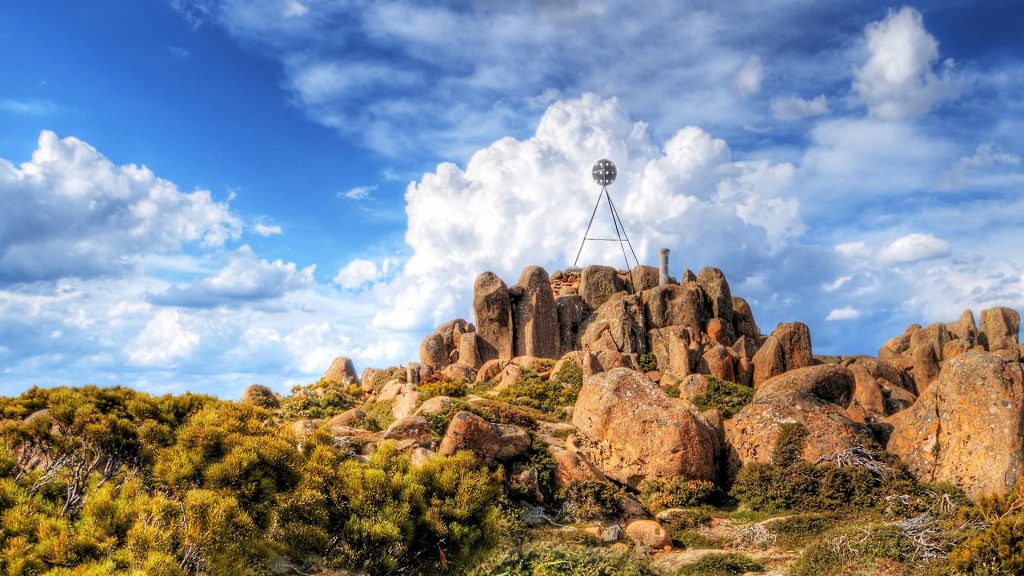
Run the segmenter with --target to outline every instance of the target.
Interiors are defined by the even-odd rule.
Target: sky
[[[571,264],[598,194],[589,169],[600,157],[614,160],[620,174],[610,190],[642,263],[656,264],[659,247],[671,248],[671,273],[713,265],[724,270],[734,293],[749,300],[762,331],[795,319],[810,325],[815,353],[870,353],[909,324],[955,320],[963,310],[1002,305],[1024,308],[1024,34],[1024,10],[1015,1],[898,3],[771,0],[726,2],[526,1],[196,0],[67,2],[12,0],[0,4],[0,395],[16,394],[33,385],[125,385],[155,393],[194,391],[235,398],[252,382],[281,391],[316,380],[335,356],[351,356],[359,370],[414,362],[422,337],[452,317],[472,318],[472,279],[489,269],[513,285],[524,266],[538,263],[551,272]],[[587,245],[581,263],[619,265],[618,247]],[[612,225],[601,213],[595,225],[598,234]]]

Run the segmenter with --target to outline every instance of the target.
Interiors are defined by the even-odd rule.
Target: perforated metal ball
[[[607,186],[615,181],[617,174],[617,169],[613,162],[607,159],[601,159],[594,164],[592,171],[592,175],[595,182],[602,186]]]

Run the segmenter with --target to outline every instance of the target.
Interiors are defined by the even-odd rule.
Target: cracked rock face
[[[680,476],[692,479],[714,480],[717,469],[718,440],[715,432],[703,418],[680,401],[669,397],[655,384],[638,372],[621,367],[585,379],[573,412],[572,424],[581,432],[574,446],[608,477],[635,488],[646,478],[672,479]]]
[[[971,352],[946,361],[939,377],[911,407],[890,417],[887,422],[893,427],[886,449],[900,457],[921,480],[929,482],[946,482],[958,485],[972,498],[989,493],[1006,494],[1024,471],[1024,372],[1020,363],[1010,362],[992,353]]]

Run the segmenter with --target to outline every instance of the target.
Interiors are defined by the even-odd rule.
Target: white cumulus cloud
[[[861,316],[861,312],[852,306],[848,305],[843,307],[834,309],[831,310],[826,317],[825,320],[831,322],[836,321],[851,320],[859,318]]]
[[[0,158],[0,197],[4,197],[4,210],[0,211],[0,283],[18,281],[49,280],[66,276],[89,277],[124,272],[132,258],[145,254],[176,251],[187,242],[216,247],[240,235],[242,222],[224,203],[215,201],[209,191],[182,192],[172,183],[157,177],[147,168],[132,164],[117,166],[87,144],[73,137],[60,139],[53,132],[43,131],[30,161],[16,166]]]
[[[955,94],[955,82],[951,74],[952,59],[943,63],[944,69],[936,72],[935,65],[939,57],[938,41],[925,29],[921,13],[911,7],[904,7],[891,13],[882,21],[869,24],[864,32],[867,61],[855,73],[853,88],[867,106],[871,115],[886,120],[900,120],[920,115],[929,111],[935,103]]]
[[[946,241],[926,233],[913,233],[898,238],[881,247],[878,252],[877,257],[880,264],[902,264],[940,257],[949,255],[951,248],[950,244]]]
[[[373,261],[364,259],[354,259],[340,269],[338,273],[334,276],[333,282],[345,289],[358,289],[369,283],[379,280],[382,276],[384,271]]]
[[[764,76],[764,71],[761,58],[755,55],[748,58],[736,73],[735,82],[737,89],[744,95],[751,95],[756,94],[760,91]]]
[[[734,162],[728,144],[693,126],[681,129],[662,143],[649,136],[646,123],[633,121],[619,101],[588,94],[581,98],[556,102],[545,113],[532,137],[522,140],[504,138],[476,152],[464,169],[447,162],[408,187],[406,194],[408,225],[406,240],[414,251],[401,273],[389,286],[394,305],[375,319],[375,326],[395,328],[423,327],[466,313],[474,276],[487,268],[513,283],[524,266],[537,263],[551,270],[571,266],[599,192],[590,175],[592,162],[605,156],[616,161],[619,179],[609,188],[641,262],[649,263],[660,247],[673,248],[675,270],[715,263],[739,271],[752,272],[773,257],[774,250],[803,231],[798,201],[791,195],[793,166],[762,161]],[[589,243],[584,249],[580,262],[623,266],[621,250],[606,243]],[[598,237],[614,236],[607,205],[602,204],[591,235]]]
[[[787,121],[793,121],[825,115],[830,112],[826,96],[823,94],[810,99],[805,99],[797,97],[780,97],[771,99],[771,108],[773,116],[778,120]]]
[[[270,225],[263,222],[256,222],[252,228],[253,232],[262,237],[267,237],[282,234],[282,227],[275,225]]]
[[[142,365],[168,365],[191,354],[200,342],[200,335],[183,325],[181,312],[174,309],[165,309],[156,314],[124,351],[131,362]]]

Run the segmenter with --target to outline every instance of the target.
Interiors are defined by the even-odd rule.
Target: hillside
[[[733,295],[722,272],[709,267],[660,285],[657,268],[624,271],[595,266],[553,273],[529,266],[512,287],[487,271],[474,284],[474,321],[451,320],[423,339],[418,363],[357,371],[350,360],[339,356],[319,381],[280,397],[264,386],[250,385],[240,403],[197,395],[155,397],[123,388],[32,389],[15,398],[0,398],[0,571],[6,574],[150,574],[154,575],[295,574],[711,575],[770,574],[986,575],[1024,573],[1024,379],[1017,311],[997,307],[925,327],[913,325],[869,356],[816,357],[807,325],[794,320],[763,334],[747,301]]]

